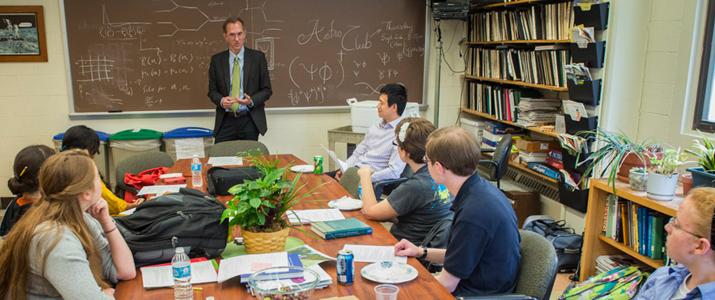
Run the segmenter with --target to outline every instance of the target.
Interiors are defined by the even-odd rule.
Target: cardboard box
[[[519,150],[532,153],[537,152],[542,152],[546,153],[553,149],[558,149],[559,145],[554,142],[540,141],[526,140],[522,139],[516,141],[516,146]]]

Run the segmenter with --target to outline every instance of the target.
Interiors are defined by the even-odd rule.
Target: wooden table
[[[373,234],[332,240],[325,240],[307,235],[297,230],[292,230],[290,235],[301,239],[314,248],[328,255],[335,257],[344,244],[387,245],[394,245],[397,241],[379,222],[369,221],[358,211],[344,212],[345,217],[355,217],[369,225],[373,228]],[[333,279],[333,284],[325,288],[315,290],[311,299],[317,299],[336,296],[354,295],[363,300],[375,298],[373,289],[377,284],[360,277],[360,269],[368,264],[355,262],[355,280],[353,285],[349,286],[338,285],[336,278],[335,262],[325,262],[320,265]],[[399,299],[452,299],[453,297],[416,259],[410,258],[407,262],[419,271],[419,276],[411,282],[400,284]],[[319,186],[315,191],[312,196],[296,205],[296,209],[327,208],[327,201],[348,195],[347,191],[337,182],[325,175],[302,174],[299,182],[307,184],[308,188]],[[145,290],[142,285],[141,273],[138,269],[136,278],[129,281],[122,281],[117,285],[115,295],[116,299],[173,299],[173,289],[168,288]],[[204,289],[200,292],[195,292],[194,299],[202,300],[209,296],[213,296],[215,300],[226,299],[247,299],[251,297],[244,286],[239,284],[237,280],[230,280],[220,284],[214,283],[193,285]],[[168,172],[179,172],[190,175],[190,160],[179,160]],[[304,164],[304,162],[292,155],[270,155],[274,157],[280,159],[282,164]],[[303,226],[303,230],[310,231],[309,226]],[[191,180],[187,176],[187,181],[190,185]],[[228,200],[223,196],[222,201]]]
[[[354,132],[352,129],[352,126],[345,126],[337,128],[328,130],[328,146],[330,151],[335,151],[335,142],[343,142],[347,144],[347,157],[350,157],[355,148],[355,145],[359,144],[364,139],[365,133]],[[333,160],[329,158],[326,158],[327,163],[327,167],[326,171],[331,171],[338,168],[338,166],[335,166]]]

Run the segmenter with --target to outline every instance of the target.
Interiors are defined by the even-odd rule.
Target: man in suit
[[[216,116],[214,128],[215,143],[233,140],[258,140],[259,134],[263,135],[267,130],[266,118],[264,109],[265,103],[270,97],[272,93],[266,58],[262,52],[244,47],[246,36],[243,20],[237,17],[228,17],[223,25],[223,36],[229,49],[212,56],[209,71],[209,89],[208,96],[216,106]]]

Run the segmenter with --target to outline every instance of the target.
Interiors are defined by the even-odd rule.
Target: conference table
[[[312,247],[330,256],[335,257],[344,244],[354,244],[384,246],[394,245],[397,241],[380,223],[368,220],[358,211],[343,211],[346,218],[354,217],[367,224],[373,228],[373,233],[369,235],[327,240],[293,229],[289,235],[300,239]],[[327,287],[314,290],[311,299],[316,299],[354,295],[360,299],[375,299],[374,287],[379,284],[360,277],[360,269],[368,264],[355,262],[355,279],[353,285],[346,286],[338,284],[336,277],[336,270],[335,261],[321,263],[321,267],[332,277],[333,283]],[[350,194],[335,180],[326,175],[302,174],[299,181],[306,185],[307,190],[317,187],[311,195],[293,207],[295,209],[304,209],[327,208],[327,202]],[[414,258],[409,258],[408,263],[419,271],[418,277],[412,281],[397,285],[400,289],[398,299],[450,299],[455,298]],[[222,283],[210,283],[193,285],[201,291],[195,291],[194,300],[204,300],[207,296],[217,300],[224,299],[248,299],[252,298],[244,285],[234,278]],[[135,280],[122,281],[117,285],[115,293],[116,299],[173,299],[173,288],[149,289],[143,289],[141,272],[138,268]],[[188,186],[190,186],[190,159],[182,159],[176,161],[174,165],[169,169],[169,173],[176,172],[182,173],[187,179]],[[283,166],[306,164],[301,159],[289,154],[270,155],[268,159],[278,159]],[[206,192],[205,176],[207,159],[203,159],[204,165],[204,184],[202,188]],[[217,197],[220,201],[225,202],[229,200],[230,196]],[[310,225],[303,225],[301,229],[310,233]],[[293,178],[296,174],[286,169],[289,177]]]

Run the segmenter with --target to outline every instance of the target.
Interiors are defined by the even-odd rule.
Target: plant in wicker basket
[[[286,168],[278,166],[279,160],[271,159],[258,155],[250,155],[245,159],[260,170],[263,176],[255,180],[247,180],[230,188],[228,192],[234,197],[227,202],[227,208],[223,211],[221,222],[227,219],[229,220],[229,227],[236,225],[240,226],[247,253],[261,253],[279,251],[283,250],[290,228],[290,224],[285,217],[286,212],[301,200],[310,195],[310,191],[301,194],[306,185],[298,185],[300,174],[296,175],[292,181],[286,177]]]

